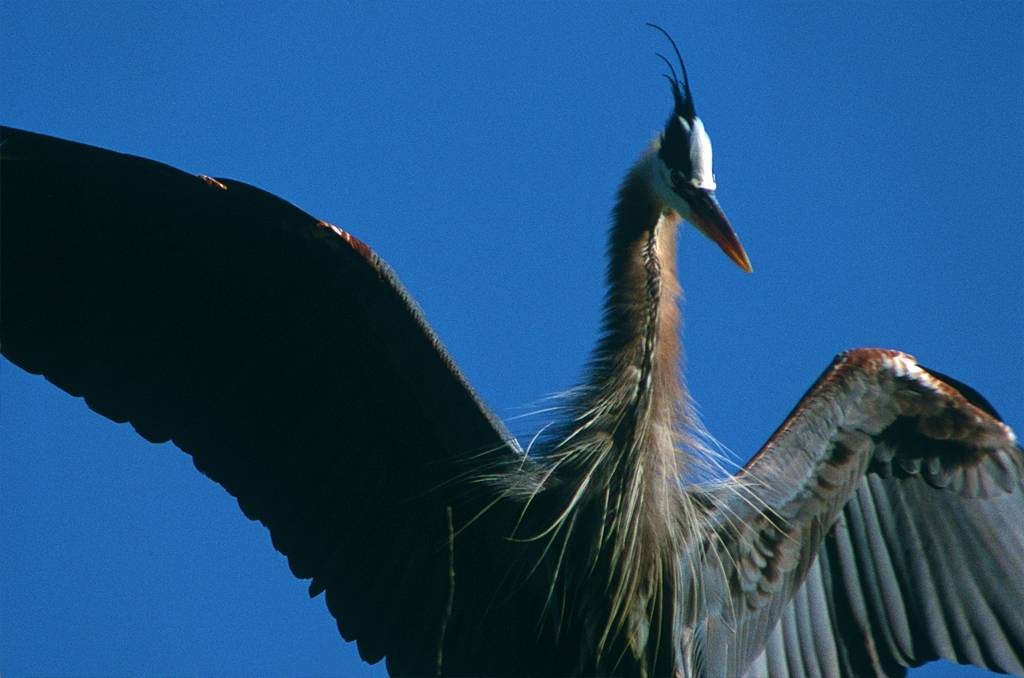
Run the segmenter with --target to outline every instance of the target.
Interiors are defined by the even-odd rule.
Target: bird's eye
[[[687,174],[677,169],[672,169],[669,173],[669,179],[673,190],[680,195],[690,195],[696,190],[693,182]]]

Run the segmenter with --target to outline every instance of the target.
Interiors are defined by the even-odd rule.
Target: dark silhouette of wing
[[[248,517],[263,522],[297,578],[312,578],[310,595],[322,592],[344,638],[358,640],[361,656],[372,663],[387,655],[389,669],[396,674],[487,672],[490,665],[522,666],[534,645],[520,642],[500,614],[516,603],[496,587],[507,564],[494,553],[506,548],[515,514],[504,506],[502,489],[485,481],[508,466],[529,463],[511,436],[476,397],[390,269],[363,242],[263,191],[237,182],[193,176],[156,162],[5,127],[2,131],[1,342],[4,355],[28,371],[38,373],[114,421],[129,422],[150,442],[171,441],[194,458],[195,466],[233,494]]]
[[[716,490],[715,531],[705,548],[704,583],[710,599],[723,601],[698,630],[705,675],[738,675],[779,677],[905,675],[906,669],[939,658],[1019,674],[1024,672],[1024,453],[994,410],[974,389],[917,365],[912,357],[893,351],[864,349],[841,354],[757,455],[731,485]]]

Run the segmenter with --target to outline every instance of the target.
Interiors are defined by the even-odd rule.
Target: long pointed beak
[[[748,257],[713,193],[705,190],[699,190],[692,194],[687,202],[691,209],[691,220],[700,231],[719,246],[725,254],[743,270],[748,273],[752,272],[752,267]]]

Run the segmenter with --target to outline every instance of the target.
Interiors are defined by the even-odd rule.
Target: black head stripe
[[[674,113],[670,117],[662,135],[661,146],[658,154],[663,163],[671,170],[676,170],[688,179],[694,174],[690,154],[690,131],[684,125],[679,116]]]

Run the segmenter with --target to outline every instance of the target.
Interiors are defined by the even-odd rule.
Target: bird
[[[674,108],[663,131],[627,174],[613,217],[604,328],[585,384],[572,395],[565,421],[527,453],[473,392],[389,268],[357,237],[242,182],[188,175],[153,162],[4,127],[2,143],[2,336],[3,354],[154,441],[171,440],[238,499],[245,514],[264,523],[297,576],[308,579],[368,662],[385,658],[394,675],[893,675],[936,657],[1022,673],[1022,532],[1021,449],[992,406],[977,391],[894,350],[862,349],[838,355],[761,451],[735,478],[686,482],[716,470],[676,372],[680,354],[674,236],[684,222],[693,224],[745,272],[753,268],[716,198],[710,141],[696,110],[685,66],[676,49],[679,75],[667,59]]]

